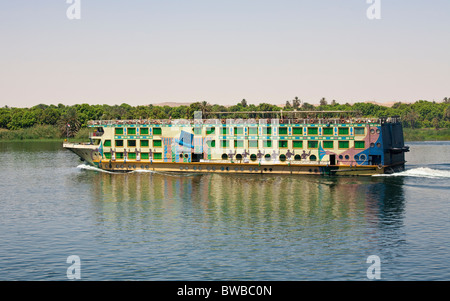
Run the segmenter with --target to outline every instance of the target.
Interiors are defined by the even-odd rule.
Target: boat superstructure
[[[404,153],[410,149],[404,145],[402,125],[398,117],[367,119],[369,118],[288,118],[250,118],[204,119],[200,118],[172,120],[106,120],[90,121],[88,125],[92,130],[89,143],[75,143],[65,142],[63,146],[77,154],[88,163],[104,170],[115,171],[152,170],[169,172],[228,173],[315,174],[338,175],[370,175],[404,170],[405,158]]]

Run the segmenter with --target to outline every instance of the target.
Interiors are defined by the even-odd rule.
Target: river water
[[[394,175],[366,177],[282,176],[259,175],[189,174],[182,175],[141,172],[126,174],[105,173],[82,164],[77,156],[61,147],[61,143],[45,142],[0,143],[0,280],[67,280],[72,261],[67,262],[68,256],[75,255],[80,259],[77,269],[82,280],[271,280],[275,281],[300,280],[368,280],[368,270],[378,271],[382,280],[450,280],[450,243],[449,212],[450,178],[450,142],[411,142],[406,172]],[[380,260],[375,270],[368,258],[373,254]]]

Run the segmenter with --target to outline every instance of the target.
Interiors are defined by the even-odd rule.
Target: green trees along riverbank
[[[131,106],[127,104],[115,105],[99,105],[79,104],[71,106],[42,104],[28,108],[0,107],[0,140],[51,139],[61,139],[68,137],[82,140],[88,137],[87,123],[89,120],[162,119],[194,118],[194,111],[202,111],[203,115],[214,118],[222,117],[212,113],[215,112],[289,111],[308,112],[308,115],[315,111],[358,111],[360,117],[373,117],[400,116],[405,130],[405,140],[450,140],[450,98],[445,98],[440,102],[432,102],[421,100],[410,104],[397,102],[390,107],[371,103],[340,104],[335,101],[328,102],[325,98],[321,99],[318,107],[295,98],[286,102],[285,106],[278,106],[266,103],[262,103],[258,105],[250,104],[244,99],[236,104],[228,107],[217,104],[210,104],[204,101],[193,103],[189,105],[169,106],[157,106],[153,105],[143,106]],[[248,116],[241,114],[228,114],[227,118],[244,117],[264,117],[249,113]]]

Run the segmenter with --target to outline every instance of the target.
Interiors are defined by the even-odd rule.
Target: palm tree
[[[61,117],[58,123],[58,126],[62,136],[73,137],[77,133],[81,126],[81,122],[79,120],[78,114],[75,108],[74,107],[70,107]]]
[[[200,104],[200,109],[202,113],[202,118],[205,118],[206,117],[206,113],[211,111],[211,107],[213,107],[206,101],[202,101]]]
[[[292,102],[293,103],[292,106],[295,110],[299,109],[301,104],[301,100],[297,97],[296,96]]]

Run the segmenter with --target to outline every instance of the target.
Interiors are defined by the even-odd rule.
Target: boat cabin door
[[[336,156],[337,155],[334,154],[330,155],[330,165],[336,165]]]

